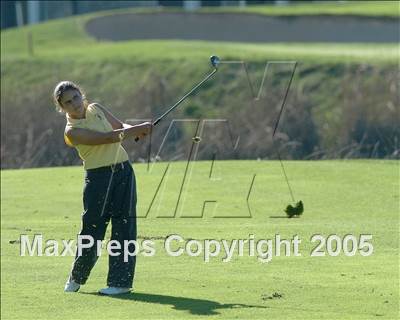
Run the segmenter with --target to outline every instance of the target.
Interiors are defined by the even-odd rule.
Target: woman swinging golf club
[[[83,196],[83,202],[82,227],[79,235],[89,243],[93,238],[93,245],[89,247],[84,240],[80,256],[78,250],[69,276],[64,288],[64,292],[76,292],[87,281],[88,277],[98,258],[98,240],[103,240],[110,219],[112,224],[111,240],[116,240],[120,243],[122,248],[125,241],[136,240],[136,187],[135,176],[127,154],[120,142],[129,137],[142,137],[150,133],[152,124],[148,122],[132,126],[123,123],[115,117],[104,107],[96,103],[89,104],[79,86],[70,81],[63,81],[58,84],[54,91],[54,101],[59,111],[65,113],[67,121],[64,138],[67,144],[76,148],[83,161],[84,168],[86,172]],[[121,251],[119,255],[109,256],[109,268],[107,280],[108,287],[100,290],[101,294],[113,295],[129,292],[132,287],[136,263],[135,256],[129,256],[128,261],[124,262],[124,255]],[[135,252],[132,241],[128,252]]]
[[[76,292],[87,280],[91,271],[97,260],[98,240],[103,240],[108,223],[112,221],[112,233],[111,240],[116,240],[122,245],[125,241],[136,240],[136,188],[135,177],[126,152],[120,143],[127,137],[134,137],[135,141],[151,132],[152,127],[156,125],[179,105],[198,88],[216,73],[220,59],[216,56],[211,56],[210,61],[214,70],[210,73],[172,106],[152,123],[146,122],[135,126],[131,126],[123,123],[112,115],[106,108],[96,103],[88,103],[81,88],[72,82],[67,81],[59,82],[54,91],[54,101],[59,111],[66,113],[67,121],[64,138],[67,144],[76,148],[83,161],[86,172],[83,200],[84,210],[82,217],[82,229],[79,236],[90,236],[93,241],[94,245],[77,252],[71,273],[65,285],[65,292]],[[108,287],[100,290],[102,294],[112,295],[129,292],[132,286],[136,261],[134,256],[129,256],[128,261],[123,261],[125,255],[121,253],[117,255],[109,255],[109,271],[107,281]],[[136,252],[135,248],[127,247],[128,252]]]

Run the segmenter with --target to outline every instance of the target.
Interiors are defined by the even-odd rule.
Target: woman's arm
[[[81,144],[86,145],[97,145],[114,143],[122,141],[121,138],[121,132],[124,139],[128,137],[137,137],[144,136],[150,133],[152,125],[150,122],[144,122],[144,123],[137,125],[124,129],[116,129],[112,131],[108,132],[99,132],[87,129],[66,127],[65,134],[73,145],[77,145]]]
[[[107,108],[103,106],[98,103],[94,103],[95,106],[102,110],[106,118],[111,125],[114,130],[117,129],[123,129],[123,122],[121,121],[112,114]]]

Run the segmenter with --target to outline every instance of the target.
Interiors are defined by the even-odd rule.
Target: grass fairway
[[[185,201],[175,218],[165,218],[173,213],[185,166],[183,162],[171,164],[164,193],[156,197],[147,217],[139,219],[139,238],[150,237],[154,239],[156,253],[152,258],[139,255],[135,283],[135,293],[115,298],[97,296],[96,291],[105,285],[108,264],[105,251],[96,265],[87,284],[76,294],[64,294],[63,286],[73,261],[73,257],[19,257],[19,243],[12,243],[22,234],[41,234],[46,239],[73,239],[80,228],[81,198],[83,170],[77,167],[3,171],[1,177],[1,198],[2,202],[1,223],[1,312],[4,319],[177,319],[197,318],[202,315],[210,319],[377,319],[394,319],[398,317],[399,303],[399,161],[332,161],[286,162],[286,168],[297,198],[305,202],[305,214],[299,219],[284,219],[283,207],[290,201],[278,161],[226,161],[214,164],[213,174],[221,180],[207,180],[210,162],[197,162],[190,168],[191,182],[184,185]],[[176,258],[167,255],[163,247],[164,238],[173,232],[187,239],[247,239],[251,233],[257,239],[272,239],[276,233],[286,240],[298,235],[301,240],[300,249],[301,256],[275,257],[268,263],[261,263],[256,256],[250,257],[246,248],[241,258],[236,252],[231,262],[222,262],[223,253],[206,263],[201,256],[191,257],[186,254]],[[309,240],[313,234],[344,236],[351,233],[358,238],[360,234],[372,234],[373,255],[364,258],[358,251],[355,256],[347,257],[341,252],[338,256],[310,257],[310,251],[317,245]],[[139,215],[144,216],[152,199],[166,164],[161,162],[149,173],[144,165],[135,165],[139,191]],[[219,201],[214,212],[208,206],[203,218],[188,218],[200,214],[203,200]],[[237,218],[248,214],[247,195],[252,218]],[[236,218],[215,218],[214,215],[236,216]],[[249,196],[249,187],[255,174],[255,180]]]

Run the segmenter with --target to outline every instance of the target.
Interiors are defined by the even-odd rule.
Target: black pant
[[[107,286],[132,288],[136,261],[136,256],[128,256],[128,261],[124,263],[124,240],[136,240],[137,233],[136,218],[136,204],[137,200],[135,176],[131,164],[127,161],[114,166],[88,170],[86,172],[83,200],[84,211],[82,215],[82,228],[79,235],[92,236],[95,244],[91,247],[82,249],[82,255],[78,257],[78,249],[77,251],[71,274],[73,280],[80,284],[85,284],[93,267],[98,259],[97,250],[97,240],[103,240],[108,224],[111,219],[112,229],[111,240],[117,240],[121,245],[121,250],[112,249],[113,252],[120,252],[120,255],[114,256],[109,255],[109,269],[107,281]],[[129,251],[133,253],[135,249],[134,244],[129,244]]]

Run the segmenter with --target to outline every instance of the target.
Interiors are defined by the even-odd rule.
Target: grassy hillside
[[[264,132],[273,126],[290,74],[291,64],[275,66],[269,69],[266,81],[261,82],[267,61],[299,61],[281,128],[284,148],[283,152],[287,158],[356,157],[395,157],[398,149],[398,130],[399,98],[397,94],[399,45],[348,44],[287,44],[281,43],[265,45],[195,41],[132,41],[116,43],[94,41],[84,31],[84,22],[103,13],[51,21],[47,23],[1,32],[1,78],[2,164],[2,168],[76,164],[78,160],[75,154],[63,146],[62,133],[65,119],[56,115],[52,106],[51,94],[56,82],[66,79],[75,81],[82,85],[91,101],[100,102],[109,107],[122,119],[155,117],[172,104],[210,71],[207,58],[214,53],[226,60],[243,60],[248,63],[251,83],[256,93],[263,82],[262,99],[254,102],[244,69],[239,65],[222,65],[216,76],[173,115],[178,118],[226,118],[232,124],[235,134],[242,136],[239,152],[240,157],[276,158],[269,135]],[[132,158],[145,157],[145,145],[141,144],[131,152]],[[163,123],[154,140],[161,141],[169,123]],[[184,134],[181,141],[175,141],[178,145],[192,138]],[[29,36],[33,44],[33,55],[29,54]]]
[[[378,45],[358,43],[352,44],[309,44],[299,43],[287,44],[283,43],[267,44],[220,43],[201,41],[143,41],[139,40],[120,43],[97,42],[84,33],[83,24],[85,19],[73,18],[60,21],[52,21],[42,25],[33,26],[2,32],[1,42],[2,63],[9,63],[21,59],[31,61],[39,60],[55,62],[72,56],[76,59],[117,59],[148,60],[156,60],[165,61],[181,59],[193,62],[202,57],[206,57],[212,52],[216,52],[225,59],[248,59],[261,61],[275,59],[283,60],[292,59],[310,62],[375,63],[396,63],[399,53],[399,45],[393,44],[382,44]],[[28,40],[30,34],[33,40],[33,56],[30,56]]]
[[[91,14],[50,21],[45,23],[1,32],[1,54],[3,62],[20,58],[32,58],[29,53],[29,37],[32,37],[34,54],[35,58],[58,59],[72,55],[77,58],[88,57],[92,59],[98,57],[118,58],[122,56],[132,59],[139,59],[144,55],[152,59],[170,59],[175,60],[179,58],[189,59],[207,55],[213,50],[225,58],[247,58],[251,55],[252,59],[296,59],[316,62],[320,61],[341,62],[369,62],[373,63],[388,62],[397,63],[399,52],[399,45],[390,44],[312,44],[258,44],[221,43],[198,41],[130,41],[123,43],[99,43],[86,34],[84,26],[89,19],[100,16],[122,12],[147,12],[160,11],[160,9],[126,9]],[[271,7],[271,12],[269,6],[250,6],[245,8],[225,7],[219,10],[226,12],[233,10],[264,13],[269,12],[273,13],[275,9],[295,13],[291,8],[314,8],[317,12],[318,8],[335,8],[332,3],[319,6],[307,4],[284,7]],[[371,12],[379,13],[381,5],[371,2],[360,5],[350,4],[343,5],[344,9],[349,6],[349,10],[342,10],[342,14],[350,14],[356,6],[360,12]],[[399,14],[392,2],[383,6],[387,13]],[[205,9],[207,13],[218,12],[218,9]],[[166,11],[177,11],[177,9],[162,9]]]
[[[278,145],[283,156],[288,158],[371,157],[396,157],[396,152],[399,148],[398,141],[399,98],[395,91],[399,72],[390,65],[385,66],[329,63],[323,64],[299,63],[279,130],[282,134],[275,145],[270,137],[290,74],[291,66],[273,65],[264,83],[261,99],[253,101],[247,77],[242,67],[235,64],[221,68],[213,79],[178,109],[171,118],[164,122],[154,131],[152,156],[156,154],[170,123],[170,119],[228,119],[235,136],[242,136],[236,153],[243,158],[275,158]],[[207,59],[199,58],[196,65],[190,61],[163,61],[151,60],[139,62],[121,58],[117,60],[99,59],[93,60],[77,59],[51,63],[38,60],[34,62],[21,60],[3,69],[2,94],[2,136],[3,142],[2,165],[8,167],[21,167],[78,164],[76,154],[64,145],[62,136],[65,122],[64,117],[55,113],[51,97],[53,88],[59,80],[71,79],[82,85],[91,101],[98,101],[112,109],[115,114],[122,119],[149,119],[158,116],[208,73]],[[173,153],[166,156],[173,159],[191,141],[195,128],[188,124],[182,124],[177,130],[181,133],[168,143],[175,146]],[[249,65],[251,80],[257,93],[264,73],[265,63],[257,62]],[[127,147],[133,159],[146,158],[147,139],[139,144],[128,143]],[[223,158],[227,146],[217,134],[227,135],[220,126],[214,135],[203,141],[205,145],[209,143],[220,148]]]
[[[45,319],[130,318],[151,319],[187,319],[205,315],[212,319],[250,318],[255,319],[348,319],[393,319],[398,316],[399,300],[398,284],[399,280],[399,196],[398,161],[332,161],[284,162],[296,196],[305,202],[305,214],[299,219],[285,219],[283,209],[290,199],[278,162],[270,161],[216,162],[214,169],[222,180],[208,180],[211,162],[197,162],[193,168],[192,181],[188,186],[187,202],[175,218],[156,218],[173,214],[172,203],[176,201],[185,164],[181,162],[174,163],[162,198],[158,197],[154,207],[147,218],[139,218],[139,239],[154,239],[156,252],[154,257],[139,256],[135,284],[135,294],[117,298],[100,297],[95,293],[106,284],[107,258],[105,251],[94,269],[89,281],[77,294],[65,295],[62,289],[74,257],[19,257],[19,234],[43,234],[44,239],[57,239],[61,243],[61,239],[74,239],[80,227],[82,169],[77,167],[63,168],[3,171],[1,177],[2,210],[1,215],[1,308],[2,316],[8,319],[29,319],[34,311],[36,318]],[[231,262],[222,262],[222,254],[205,263],[202,257],[191,257],[185,254],[175,258],[166,254],[163,248],[164,237],[175,232],[186,239],[247,239],[251,233],[257,239],[271,239],[276,233],[286,240],[298,235],[302,241],[300,247],[301,257],[273,257],[269,263],[261,263],[256,257],[249,257],[247,248],[243,257],[235,255]],[[373,254],[367,257],[357,254],[349,258],[342,253],[337,256],[310,257],[310,252],[317,245],[309,240],[313,234],[344,236],[366,234],[372,234]],[[135,165],[139,195],[138,212],[142,217],[146,212],[167,163],[160,163],[149,173],[144,165]],[[252,218],[213,218],[212,208],[208,208],[203,218],[181,218],[200,215],[203,199],[218,201],[216,213],[220,215],[247,216],[246,191],[255,173],[256,177],[249,199]]]

